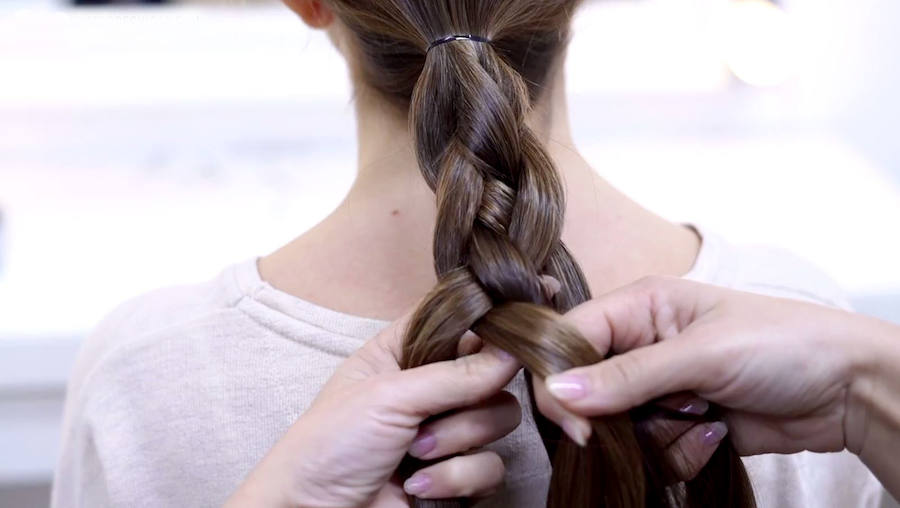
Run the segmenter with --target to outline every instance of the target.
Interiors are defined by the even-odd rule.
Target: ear
[[[301,17],[307,25],[313,28],[320,29],[328,28],[334,22],[334,15],[331,9],[321,0],[284,0],[284,3]]]

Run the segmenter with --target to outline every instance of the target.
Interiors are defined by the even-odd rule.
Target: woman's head
[[[311,27],[329,29],[349,59],[357,81],[383,94],[397,104],[408,104],[418,81],[429,63],[445,65],[454,63],[445,56],[434,57],[439,62],[426,62],[426,55],[431,58],[431,53],[452,53],[461,47],[478,44],[467,41],[455,42],[440,50],[427,51],[431,43],[450,35],[470,34],[490,39],[489,48],[471,48],[475,51],[493,51],[524,80],[532,100],[539,96],[555,63],[563,51],[568,39],[570,20],[579,0],[484,0],[440,1],[405,0],[285,0]]]
[[[406,368],[456,358],[460,339],[467,330],[518,358],[533,375],[541,377],[602,360],[588,342],[562,323],[559,314],[591,297],[582,271],[561,240],[565,211],[563,185],[552,159],[526,122],[564,51],[576,0],[287,0],[312,26],[332,26],[332,35],[351,64],[357,85],[368,87],[407,112],[421,174],[435,194],[437,211],[433,247],[437,284],[417,309],[407,330],[401,364]],[[561,437],[558,429],[545,424],[541,430],[554,466],[549,505],[563,507],[598,506],[613,507],[711,505],[745,506],[749,488],[737,457],[728,453],[684,489],[669,489],[674,477],[651,439],[637,435],[630,414],[593,422],[594,434],[586,450]],[[560,290],[554,294],[544,289],[548,277],[559,282]]]

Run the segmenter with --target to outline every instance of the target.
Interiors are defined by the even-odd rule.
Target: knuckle
[[[609,373],[608,375],[601,375],[601,379],[592,379],[593,384],[592,389],[602,388],[606,384],[610,384],[622,389],[631,389],[637,376],[639,366],[632,356],[628,355],[620,355],[612,358],[606,362],[613,370],[604,370],[599,371],[604,374]],[[592,371],[596,375],[596,371],[592,369]]]
[[[451,429],[449,429],[457,448],[456,452],[465,452],[474,447],[482,445],[486,439],[491,434],[490,425],[494,423],[484,418],[461,417],[455,420]]]
[[[484,496],[496,491],[503,483],[506,470],[503,462],[499,455],[494,452],[482,452],[478,454],[456,457],[445,462],[441,465],[440,479],[446,492],[453,492],[456,497]]]
[[[642,291],[649,291],[663,286],[669,282],[671,278],[669,277],[658,275],[648,275],[640,278],[634,285],[635,288]]]
[[[493,472],[493,477],[497,479],[502,479],[505,473],[505,465],[500,455],[492,451],[484,452],[484,458],[489,471]]]
[[[467,378],[473,378],[481,376],[484,368],[480,355],[468,355],[456,359],[455,362],[461,373],[461,374]]]
[[[465,480],[466,476],[466,472],[469,468],[468,461],[466,456],[460,456],[448,460],[442,464],[441,471],[442,483],[448,488],[458,491],[467,487]]]
[[[675,277],[660,275],[649,275],[638,280],[633,287],[638,294],[648,297],[651,302],[660,302],[666,300],[665,295],[675,287],[675,285],[683,281]]]
[[[364,385],[366,388],[366,398],[372,402],[378,404],[393,400],[395,397],[395,385],[389,377],[378,377],[371,380]]]

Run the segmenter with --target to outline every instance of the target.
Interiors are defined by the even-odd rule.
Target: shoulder
[[[708,231],[702,231],[703,246],[695,266],[686,278],[739,290],[777,297],[796,299],[833,307],[849,309],[850,305],[846,294],[837,283],[816,265],[786,249],[768,245],[735,243]]]
[[[235,265],[225,269],[213,279],[199,284],[176,286],[157,289],[122,303],[101,320],[85,339],[81,346],[69,383],[69,396],[76,394],[89,377],[109,358],[125,351],[131,350],[156,337],[173,335],[189,328],[194,324],[210,320],[235,307],[244,295],[237,278],[242,265]]]
[[[217,385],[227,372],[215,355],[224,338],[239,338],[248,319],[242,305],[257,288],[240,277],[256,266],[251,262],[229,267],[208,282],[157,289],[122,303],[105,317],[84,340],[68,381],[62,428],[62,437],[53,489],[53,506],[65,505],[67,499],[94,499],[98,505],[130,505],[119,497],[130,488],[135,474],[144,482],[155,484],[167,480],[166,469],[178,452],[202,441],[192,431],[196,425],[196,414],[203,407],[210,414],[215,402],[225,397]],[[170,439],[165,432],[177,423],[180,430]]]

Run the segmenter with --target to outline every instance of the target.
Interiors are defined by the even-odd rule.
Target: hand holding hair
[[[565,316],[604,355],[610,352],[618,355],[591,366],[575,369],[546,379],[546,387],[567,410],[585,416],[613,415],[672,393],[690,391],[722,407],[733,445],[742,454],[849,451],[857,453],[895,496],[900,494],[900,471],[896,461],[900,454],[900,329],[878,320],[811,304],[746,294],[672,278],[650,278],[578,306]],[[684,458],[702,464],[706,460],[704,451]]]
[[[498,350],[487,346],[479,352],[454,360],[401,371],[398,365],[402,335],[408,320],[404,318],[394,323],[341,364],[309,408],[272,449],[231,498],[226,506],[320,506],[353,508],[367,506],[409,506],[405,492],[426,499],[488,496],[502,484],[505,468],[496,453],[476,450],[506,435],[517,427],[522,413],[514,396],[501,390],[521,368],[515,360]],[[424,468],[404,483],[394,473],[406,453],[429,460],[466,453]],[[429,417],[453,411],[448,416],[423,424]]]

